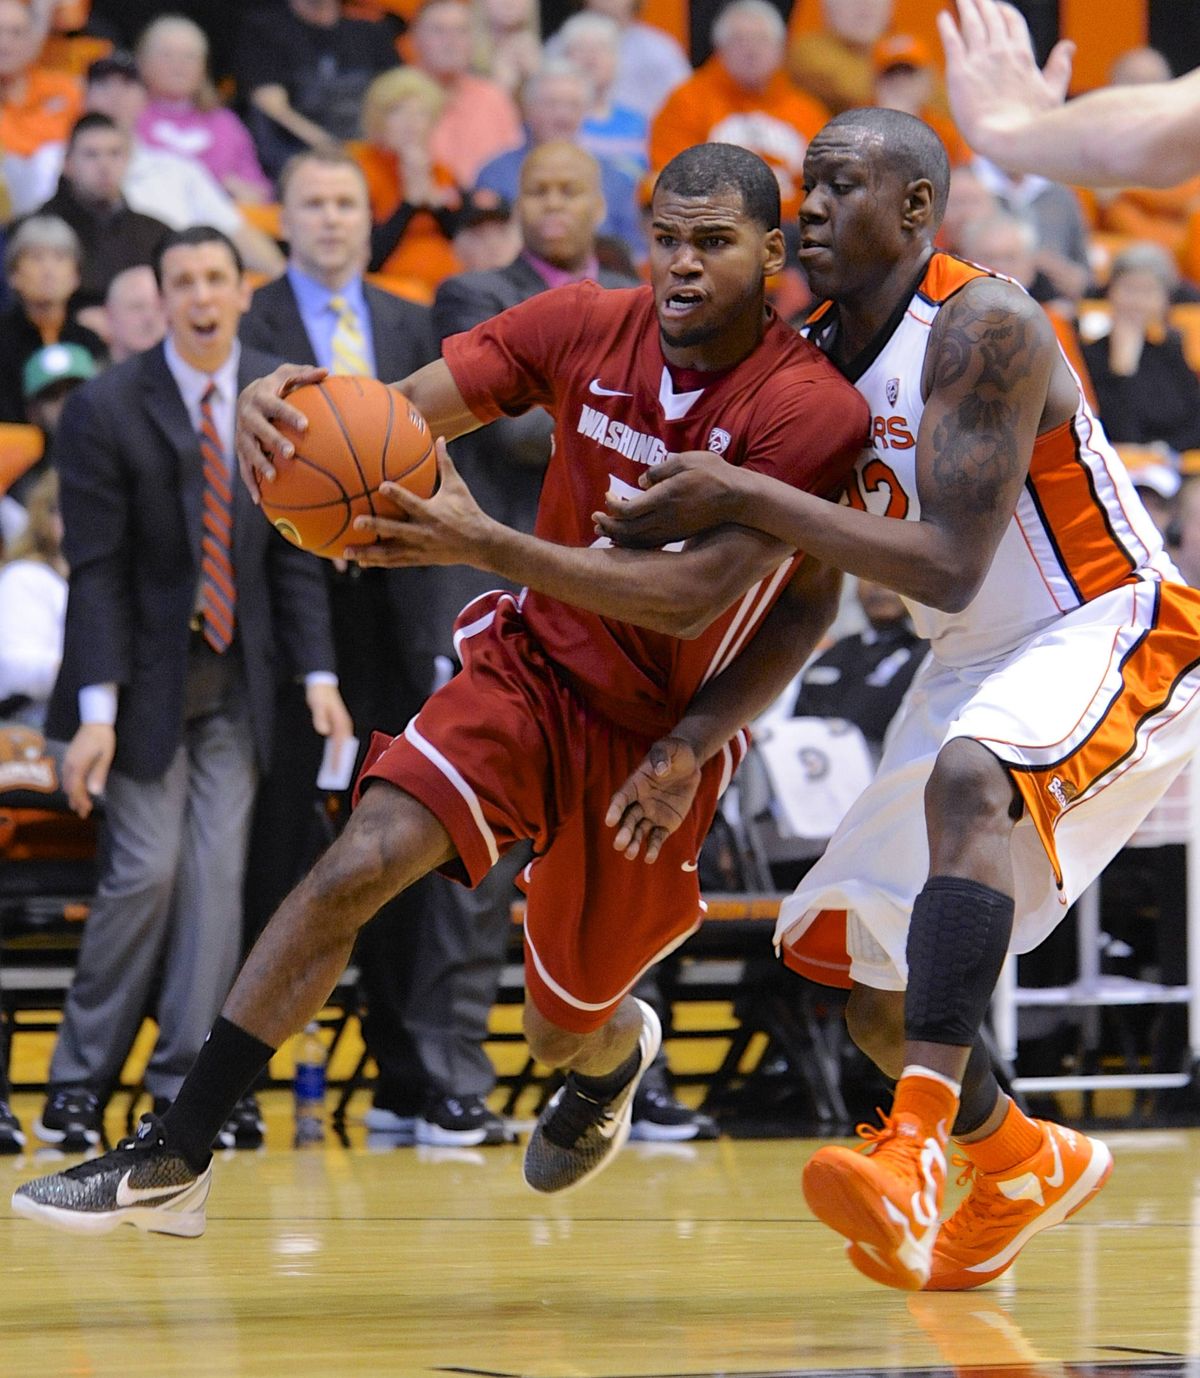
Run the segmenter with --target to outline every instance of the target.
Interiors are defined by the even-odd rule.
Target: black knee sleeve
[[[908,983],[905,1002],[905,1034],[907,1039],[956,1046],[974,1045],[1006,955],[1014,917],[1014,899],[978,882],[951,876],[932,876],[914,902],[907,941]]]

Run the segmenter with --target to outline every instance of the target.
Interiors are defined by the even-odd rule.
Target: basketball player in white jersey
[[[783,906],[775,938],[788,964],[832,984],[848,974],[847,1020],[854,1040],[898,1083],[892,1110],[863,1153],[826,1146],[806,1166],[803,1189],[813,1211],[847,1238],[850,1261],[872,1279],[907,1290],[972,1288],[1004,1271],[1030,1236],[1075,1212],[1105,1183],[1112,1161],[1103,1143],[1026,1116],[1000,1091],[978,1033],[1006,953],[1032,949],[1121,846],[1192,753],[1200,725],[1200,594],[1182,584],[1037,305],[1018,285],[932,248],[949,181],[945,150],[927,125],[897,111],[856,109],[837,117],[812,141],[806,161],[800,256],[820,305],[805,328],[871,403],[873,438],[841,507],[696,454],[670,458],[641,481],[650,491],[596,516],[599,527],[619,543],[657,545],[727,522],[753,526],[842,569],[897,589],[932,651],[894,722],[877,776],[838,829],[826,853]],[[743,658],[737,672],[706,685],[678,726],[616,797],[609,816],[619,849],[652,857],[686,802],[694,765],[761,708],[777,687]],[[971,1162],[972,1190],[938,1232],[949,1134]]]

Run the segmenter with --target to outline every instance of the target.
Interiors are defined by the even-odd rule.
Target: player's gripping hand
[[[680,826],[692,806],[701,778],[700,767],[691,745],[681,738],[668,736],[655,742],[639,766],[613,796],[605,820],[607,826],[617,829],[613,842],[614,849],[623,852],[627,859],[635,860],[641,851],[647,864],[655,862],[667,838]]]
[[[265,377],[254,381],[243,390],[238,399],[235,449],[241,476],[255,504],[260,503],[256,474],[269,481],[274,478],[274,460],[291,458],[295,447],[275,426],[280,421],[301,433],[307,428],[307,420],[303,414],[282,400],[292,391],[301,386],[322,381],[328,373],[325,369],[303,365],[284,364]]]
[[[710,451],[696,451],[670,455],[660,464],[646,470],[639,481],[645,492],[629,497],[609,494],[605,511],[592,514],[597,532],[621,546],[656,549],[718,526],[737,521],[743,495],[740,470]]]
[[[987,155],[989,133],[1003,134],[1023,127],[1030,119],[1063,103],[1069,84],[1075,45],[1070,40],[1057,43],[1050,54],[1044,70],[1038,70],[1026,20],[1012,5],[991,0],[958,0],[958,25],[946,9],[938,15],[938,27],[946,57],[947,87],[954,119],[966,142]]]
[[[346,548],[343,556],[363,566],[395,567],[441,565],[465,563],[483,568],[490,539],[502,527],[483,512],[453,464],[443,439],[435,441],[438,459],[438,488],[429,499],[422,498],[391,482],[382,483],[378,491],[401,512],[397,517],[361,516],[355,519],[355,529],[375,534],[376,543]]]

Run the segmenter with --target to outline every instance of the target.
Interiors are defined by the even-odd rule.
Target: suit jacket
[[[182,737],[190,629],[200,575],[203,472],[198,438],[160,345],[115,367],[73,392],[64,409],[52,452],[60,474],[66,556],[71,568],[63,660],[48,719],[48,736],[69,737],[76,727],[78,688],[113,681],[119,686],[115,768],[136,779],[156,779],[164,773]],[[240,656],[257,756],[266,765],[272,740],[277,654],[295,675],[335,668],[328,607],[320,560],[284,542],[256,508],[235,476],[233,560],[237,584],[237,636],[229,654]],[[273,369],[277,359],[243,347],[238,369],[239,388]]]
[[[364,296],[370,316],[377,376],[387,382],[397,381],[438,356],[431,332],[429,309],[364,283]],[[295,363],[316,363],[290,281],[285,275],[257,289],[239,330],[243,343]]]
[[[513,529],[529,532],[533,530],[545,469],[549,459],[554,422],[540,406],[514,418],[502,418],[454,442],[451,449],[456,464],[481,507],[491,516]],[[450,335],[465,331],[548,289],[545,280],[521,254],[503,269],[463,273],[446,279],[438,288],[433,307],[433,324],[439,343]],[[481,593],[504,584],[503,579],[462,566],[446,566],[438,583],[437,621],[448,633],[441,650],[450,655],[449,632],[458,611]],[[634,279],[602,269],[597,279],[605,288],[625,288],[638,285]]]
[[[370,726],[398,727],[421,704],[433,679],[433,660],[442,636],[431,614],[431,589],[439,578],[438,571],[418,568],[361,571],[356,567],[341,576],[326,562],[326,575],[335,614],[335,636],[345,699],[360,729]],[[364,283],[364,298],[368,310],[378,378],[392,383],[437,358],[428,309]],[[293,363],[317,363],[289,278],[283,276],[257,289],[239,330],[244,344],[267,350]],[[364,608],[361,586],[369,579],[378,580],[387,590],[385,632],[395,639],[389,671],[380,668],[378,675],[365,674],[364,658],[373,658],[382,668],[384,651],[368,643],[377,635]],[[392,715],[381,716],[379,704],[363,697],[364,677],[372,683],[385,673],[390,681],[388,696]],[[362,621],[357,628],[346,623]]]

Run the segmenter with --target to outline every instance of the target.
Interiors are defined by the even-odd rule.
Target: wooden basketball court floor
[[[351,1127],[350,1144],[291,1150],[284,1093],[268,1094],[268,1147],[259,1153],[226,1154],[217,1166],[206,1235],[194,1242],[141,1234],[127,1227],[98,1240],[53,1233],[8,1214],[10,1189],[56,1164],[38,1155],[0,1160],[0,1375],[206,1375],[254,1378],[469,1375],[532,1378],[780,1378],[837,1373],[1059,1378],[1078,1374],[1200,1375],[1200,1131],[1124,1131],[1109,1135],[1117,1168],[1105,1192],[1074,1220],[1038,1238],[1003,1279],[971,1294],[909,1295],[874,1287],[845,1264],[839,1241],[811,1216],[798,1189],[798,1172],[812,1142],[730,1140],[690,1146],[630,1145],[604,1175],[570,1196],[539,1199],[520,1180],[520,1148],[430,1150],[367,1140],[360,1126]],[[27,1124],[39,1102],[20,1097]]]

